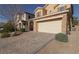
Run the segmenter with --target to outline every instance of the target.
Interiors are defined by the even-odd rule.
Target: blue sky
[[[6,22],[7,20],[7,18],[1,15],[0,16],[0,22]]]
[[[35,8],[38,7],[43,7],[45,5],[43,4],[24,4],[26,5],[21,5],[23,10],[31,13],[34,13]],[[73,10],[74,14],[72,15],[77,16],[79,17],[79,4],[74,4],[73,6]],[[2,16],[0,16],[0,22],[6,21],[7,20],[6,17]],[[2,5],[1,4],[1,6],[2,6]]]
[[[34,13],[35,8],[38,7],[43,7],[45,5],[43,4],[25,4],[27,5],[22,5],[22,6],[25,10],[26,11],[32,13]]]
[[[38,7],[43,7],[45,5],[43,4],[37,5],[31,4],[29,5],[23,5],[23,8],[27,11],[31,13],[34,13],[35,8]],[[79,4],[73,4],[73,10],[74,14],[72,15],[77,16],[79,17]]]
[[[74,4],[73,6],[73,10],[74,14],[72,15],[77,16],[79,17],[79,4]]]

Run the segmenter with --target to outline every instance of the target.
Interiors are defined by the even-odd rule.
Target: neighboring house
[[[67,33],[71,31],[72,25],[72,16],[73,12],[72,5],[70,4],[48,4],[43,7],[38,7],[35,9],[35,13],[34,24],[34,31],[36,32],[40,32],[53,33]]]
[[[17,13],[15,18],[17,19],[15,21],[16,27],[18,30],[23,29],[25,29],[27,31],[31,30],[30,27],[32,28],[31,23],[34,24],[32,23],[34,22],[29,19],[34,18],[34,15],[30,13],[26,12],[21,12]]]

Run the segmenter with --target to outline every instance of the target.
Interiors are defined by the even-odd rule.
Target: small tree
[[[73,16],[73,23],[74,25],[78,25],[78,24],[79,20],[78,22],[78,17]]]
[[[14,27],[11,22],[6,23],[3,27],[5,29],[2,31],[7,32],[13,32],[15,30]]]
[[[15,24],[15,23],[13,23],[14,22],[15,22],[16,19],[16,17],[15,17],[17,13],[23,11],[22,5],[18,4],[9,4],[11,5],[7,4],[4,4],[0,5],[0,15],[5,17],[5,18],[10,20],[11,21],[13,21],[12,23],[12,24],[13,25],[9,25],[7,24],[3,26],[9,28],[7,26],[10,26],[15,27]],[[17,28],[13,28],[15,29]]]

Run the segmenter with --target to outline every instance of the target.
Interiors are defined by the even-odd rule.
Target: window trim
[[[41,16],[41,12],[39,10],[36,14],[36,17],[40,17]]]
[[[65,10],[65,6],[63,5],[58,7],[58,12],[63,11]]]

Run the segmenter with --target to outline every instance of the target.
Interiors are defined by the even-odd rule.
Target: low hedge
[[[19,30],[22,32],[25,32],[25,29],[23,28]]]
[[[62,42],[68,42],[68,36],[62,33],[58,33],[57,35],[56,33],[55,39]]]

